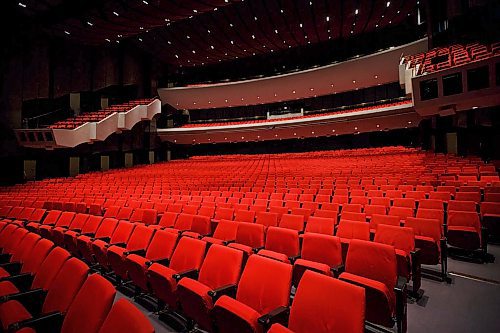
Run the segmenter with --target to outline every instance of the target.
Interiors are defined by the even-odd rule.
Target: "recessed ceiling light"
[[[138,39],[141,43],[143,40],[142,38],[138,38]]]
[[[93,23],[92,23],[88,21],[86,22],[89,26],[93,26]]]
[[[356,130],[359,128],[357,127],[353,128]]]
[[[212,45],[210,46],[213,51],[214,47],[214,46]]]
[[[251,39],[255,39],[256,38],[255,35],[250,36],[253,38]]]
[[[234,45],[234,41],[232,40],[229,42],[233,45]]]
[[[278,30],[276,29],[275,28],[275,33],[278,34]]]
[[[105,39],[107,42],[111,42],[111,40],[107,38]]]
[[[143,0],[142,2],[147,5],[149,4],[148,1]]]
[[[69,32],[65,30],[64,32],[66,35],[70,35],[70,32]]]
[[[377,79],[378,79],[378,75],[375,75],[374,78]]]
[[[351,81],[355,84],[356,82],[356,80]]]
[[[119,16],[119,14],[115,11],[113,11],[113,13],[115,16]]]
[[[359,9],[356,9],[355,11],[355,15],[358,15],[359,13]]]
[[[176,54],[175,55],[175,56],[178,60],[179,56]]]
[[[473,106],[472,109],[477,109],[479,107],[477,106]]]
[[[302,22],[301,24],[300,22],[299,27],[302,28],[303,26]]]
[[[192,50],[192,53],[195,54],[196,53],[195,50]]]
[[[328,22],[330,21],[330,17],[328,15],[326,18],[327,23]]]
[[[188,35],[185,37],[188,39],[190,39],[190,36]]]
[[[258,20],[256,16],[255,15],[254,19],[256,22]]]
[[[19,2],[18,5],[24,8],[28,7],[26,5],[26,4]]]
[[[388,1],[387,0],[386,7],[389,7],[391,3],[392,2]]]
[[[195,9],[193,9],[193,12],[195,13],[199,12]]]

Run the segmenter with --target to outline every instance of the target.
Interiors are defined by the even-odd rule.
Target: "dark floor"
[[[441,283],[426,279],[422,280],[422,288],[425,292],[419,304],[414,303],[408,304],[408,332],[445,332],[462,333],[479,332],[483,333],[492,332],[500,332],[500,246],[490,246],[488,251],[497,258],[496,262],[487,264],[475,264],[449,259],[448,264],[452,284]],[[176,332],[166,324],[160,321],[158,317],[136,303],[141,310],[148,315],[157,333]],[[126,297],[120,292],[117,298]]]

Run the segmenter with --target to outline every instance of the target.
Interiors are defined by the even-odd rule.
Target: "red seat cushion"
[[[261,314],[250,307],[230,297],[223,295],[217,301],[213,311],[218,312],[224,312],[224,317],[226,320],[218,323],[219,329],[224,332],[236,331],[247,332],[253,332],[262,333],[262,328],[257,321]]]
[[[395,314],[395,294],[393,290],[389,290],[385,284],[375,280],[370,279],[360,276],[345,272],[338,277],[342,280],[364,287],[366,292],[366,304],[367,308],[366,315],[366,320],[378,324],[388,327],[392,327],[394,323],[387,315],[389,312],[394,318]]]
[[[0,320],[3,328],[6,332],[8,327],[12,324],[28,319],[32,318],[31,314],[30,314],[20,302],[11,300],[4,303],[0,304]]]

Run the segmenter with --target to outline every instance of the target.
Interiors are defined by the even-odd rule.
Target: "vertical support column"
[[[24,176],[25,180],[35,180],[36,178],[36,160],[24,160]]]
[[[433,135],[431,135],[431,149],[434,153],[436,149],[436,137],[433,133]]]
[[[110,161],[110,157],[107,155],[102,155],[100,158],[100,167],[101,171],[108,171],[109,169]]]
[[[458,153],[457,140],[457,133],[455,132],[451,132],[453,133],[446,133],[446,141],[447,153],[452,154],[456,154]]]
[[[81,97],[80,93],[70,93],[70,108],[74,111],[74,115],[76,116],[80,114],[81,108]]]
[[[133,166],[133,153],[131,152],[126,152],[124,156],[124,166],[128,168]]]
[[[150,152],[149,150],[148,159],[149,164],[154,164],[155,162],[155,154],[154,150],[151,150]]]
[[[69,176],[72,177],[73,177],[79,174],[80,172],[80,157],[70,157],[69,162]]]
[[[166,152],[166,161],[171,161],[171,152],[172,151],[168,150]]]

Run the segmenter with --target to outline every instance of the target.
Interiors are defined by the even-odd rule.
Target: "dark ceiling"
[[[396,26],[416,15],[417,0],[244,0],[15,0],[18,4],[17,9],[34,23],[53,34],[82,43],[97,45],[118,43],[123,40],[132,41],[167,63],[179,66],[189,66],[210,64],[280,51],[333,40],[343,39],[391,26]]]

